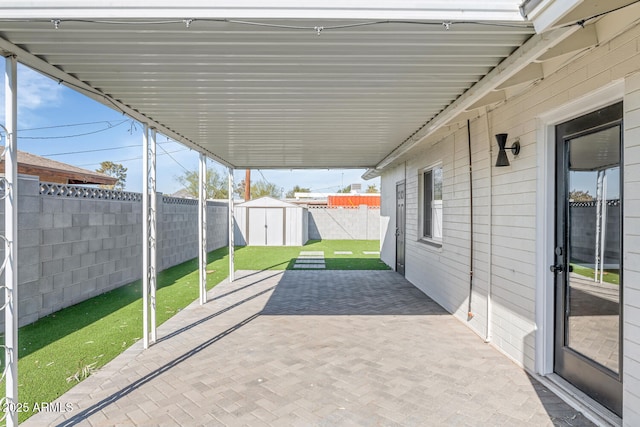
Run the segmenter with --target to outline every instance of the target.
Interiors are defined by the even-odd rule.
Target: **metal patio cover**
[[[428,123],[534,34],[533,26],[520,18],[517,1],[426,1],[364,2],[355,0],[315,2],[272,1],[268,7],[257,1],[109,1],[4,1],[0,3],[0,51],[17,54],[19,61],[112,107],[233,168],[374,168],[392,151]]]

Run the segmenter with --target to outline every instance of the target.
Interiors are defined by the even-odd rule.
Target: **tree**
[[[304,188],[297,185],[295,185],[291,190],[286,193],[286,198],[293,198],[295,197],[295,193],[309,193],[312,191],[308,188]]]
[[[587,192],[580,190],[574,190],[569,193],[569,198],[574,202],[589,202],[595,200],[593,196],[588,193],[590,192],[586,191]]]
[[[280,198],[281,194],[281,190],[274,184],[263,181],[256,181],[251,187],[250,191],[252,199],[268,196],[276,198]]]
[[[377,189],[376,184],[370,184],[372,185],[368,185],[366,192],[367,193],[379,193],[379,190]]]
[[[347,185],[349,186],[343,188],[343,189],[338,190],[337,193],[351,193],[351,185]]]
[[[251,199],[254,199],[266,196],[269,196],[275,198],[280,198],[281,194],[281,190],[274,184],[263,181],[252,182],[250,190],[250,195]],[[244,198],[245,181],[241,180],[235,188],[234,192],[242,198]]]
[[[120,191],[124,190],[126,182],[127,172],[128,169],[121,164],[108,161],[104,161],[100,163],[100,168],[96,169],[96,171],[118,179],[114,185],[109,185],[105,184],[99,186],[102,188],[107,188],[116,190]]]
[[[207,168],[206,179],[207,186],[206,197],[208,199],[228,199],[227,178],[226,174],[222,175],[212,168]],[[182,175],[174,177],[182,185],[189,195],[195,198],[199,198],[199,184],[200,180],[198,171],[185,171]]]

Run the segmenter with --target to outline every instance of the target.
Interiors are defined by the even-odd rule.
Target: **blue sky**
[[[19,65],[18,70],[18,149],[91,170],[98,168],[101,162],[107,160],[122,164],[128,168],[126,186],[127,191],[142,192],[142,126],[128,117],[80,94],[34,71]],[[265,180],[288,192],[295,184],[319,192],[331,192],[349,184],[363,182],[363,188],[372,183],[380,188],[379,179],[364,182],[360,177],[365,170],[357,169],[344,170],[340,169],[326,170],[256,170],[252,172],[252,180]],[[168,139],[163,135],[158,135],[157,190],[166,194],[173,193],[181,188],[175,178],[187,170],[194,171],[198,169],[198,153]],[[4,124],[4,81],[0,86],[0,118]],[[208,164],[225,174],[227,169],[209,159]],[[245,170],[236,170],[235,175],[236,183],[245,178]],[[4,71],[4,58],[1,62]]]

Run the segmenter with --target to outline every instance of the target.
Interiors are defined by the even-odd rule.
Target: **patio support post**
[[[149,269],[149,191],[148,183],[149,175],[149,166],[148,168],[149,156],[148,126],[145,122],[143,126],[143,159],[142,211],[142,262],[143,266],[142,279],[143,319],[143,346],[146,350],[149,346],[149,326],[148,322],[149,318],[148,311],[149,281],[149,277],[148,273]]]
[[[148,273],[149,277],[150,317],[150,344],[156,343],[156,299],[157,277],[157,204],[156,179],[156,156],[157,158],[156,131],[155,127],[150,129],[149,160],[149,191],[150,195],[149,202],[149,234],[148,238],[149,244],[149,266]]]
[[[6,399],[3,406],[8,411],[1,415],[6,417],[6,426],[16,426],[18,422],[16,409],[18,405],[18,379],[17,375],[18,347],[18,250],[18,226],[17,149],[17,58],[9,55],[6,59],[5,78],[5,101],[6,139],[4,155],[5,167],[5,258],[4,262],[5,286],[4,300],[5,318],[5,369],[3,373],[6,387]]]
[[[198,212],[199,230],[199,278],[200,300],[200,305],[204,305],[207,301],[206,288],[207,276],[206,278],[207,256],[207,176],[207,167],[206,156],[201,153],[199,160],[199,208]]]
[[[233,282],[235,279],[235,264],[234,255],[235,249],[234,244],[234,205],[233,200],[234,178],[234,170],[231,168],[229,168],[228,175],[228,198],[229,213],[228,211],[229,219],[229,282]]]

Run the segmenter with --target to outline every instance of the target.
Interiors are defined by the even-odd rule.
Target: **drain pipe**
[[[474,230],[473,223],[474,225],[473,192],[473,183],[472,160],[471,134],[470,129],[470,121],[468,118],[467,123],[468,149],[469,159],[469,184],[470,216],[470,246],[469,269],[469,287],[468,310],[468,316],[467,320],[469,321],[473,318],[472,305],[473,286],[474,252]]]
[[[488,257],[487,274],[486,327],[486,332],[485,343],[490,343],[492,338],[491,331],[492,303],[491,299],[492,295],[492,210],[493,206],[492,201],[492,189],[493,153],[492,139],[489,120],[489,110],[485,106],[485,119],[486,123],[487,139],[489,145],[488,166],[489,169],[488,178],[488,247],[487,251]]]

